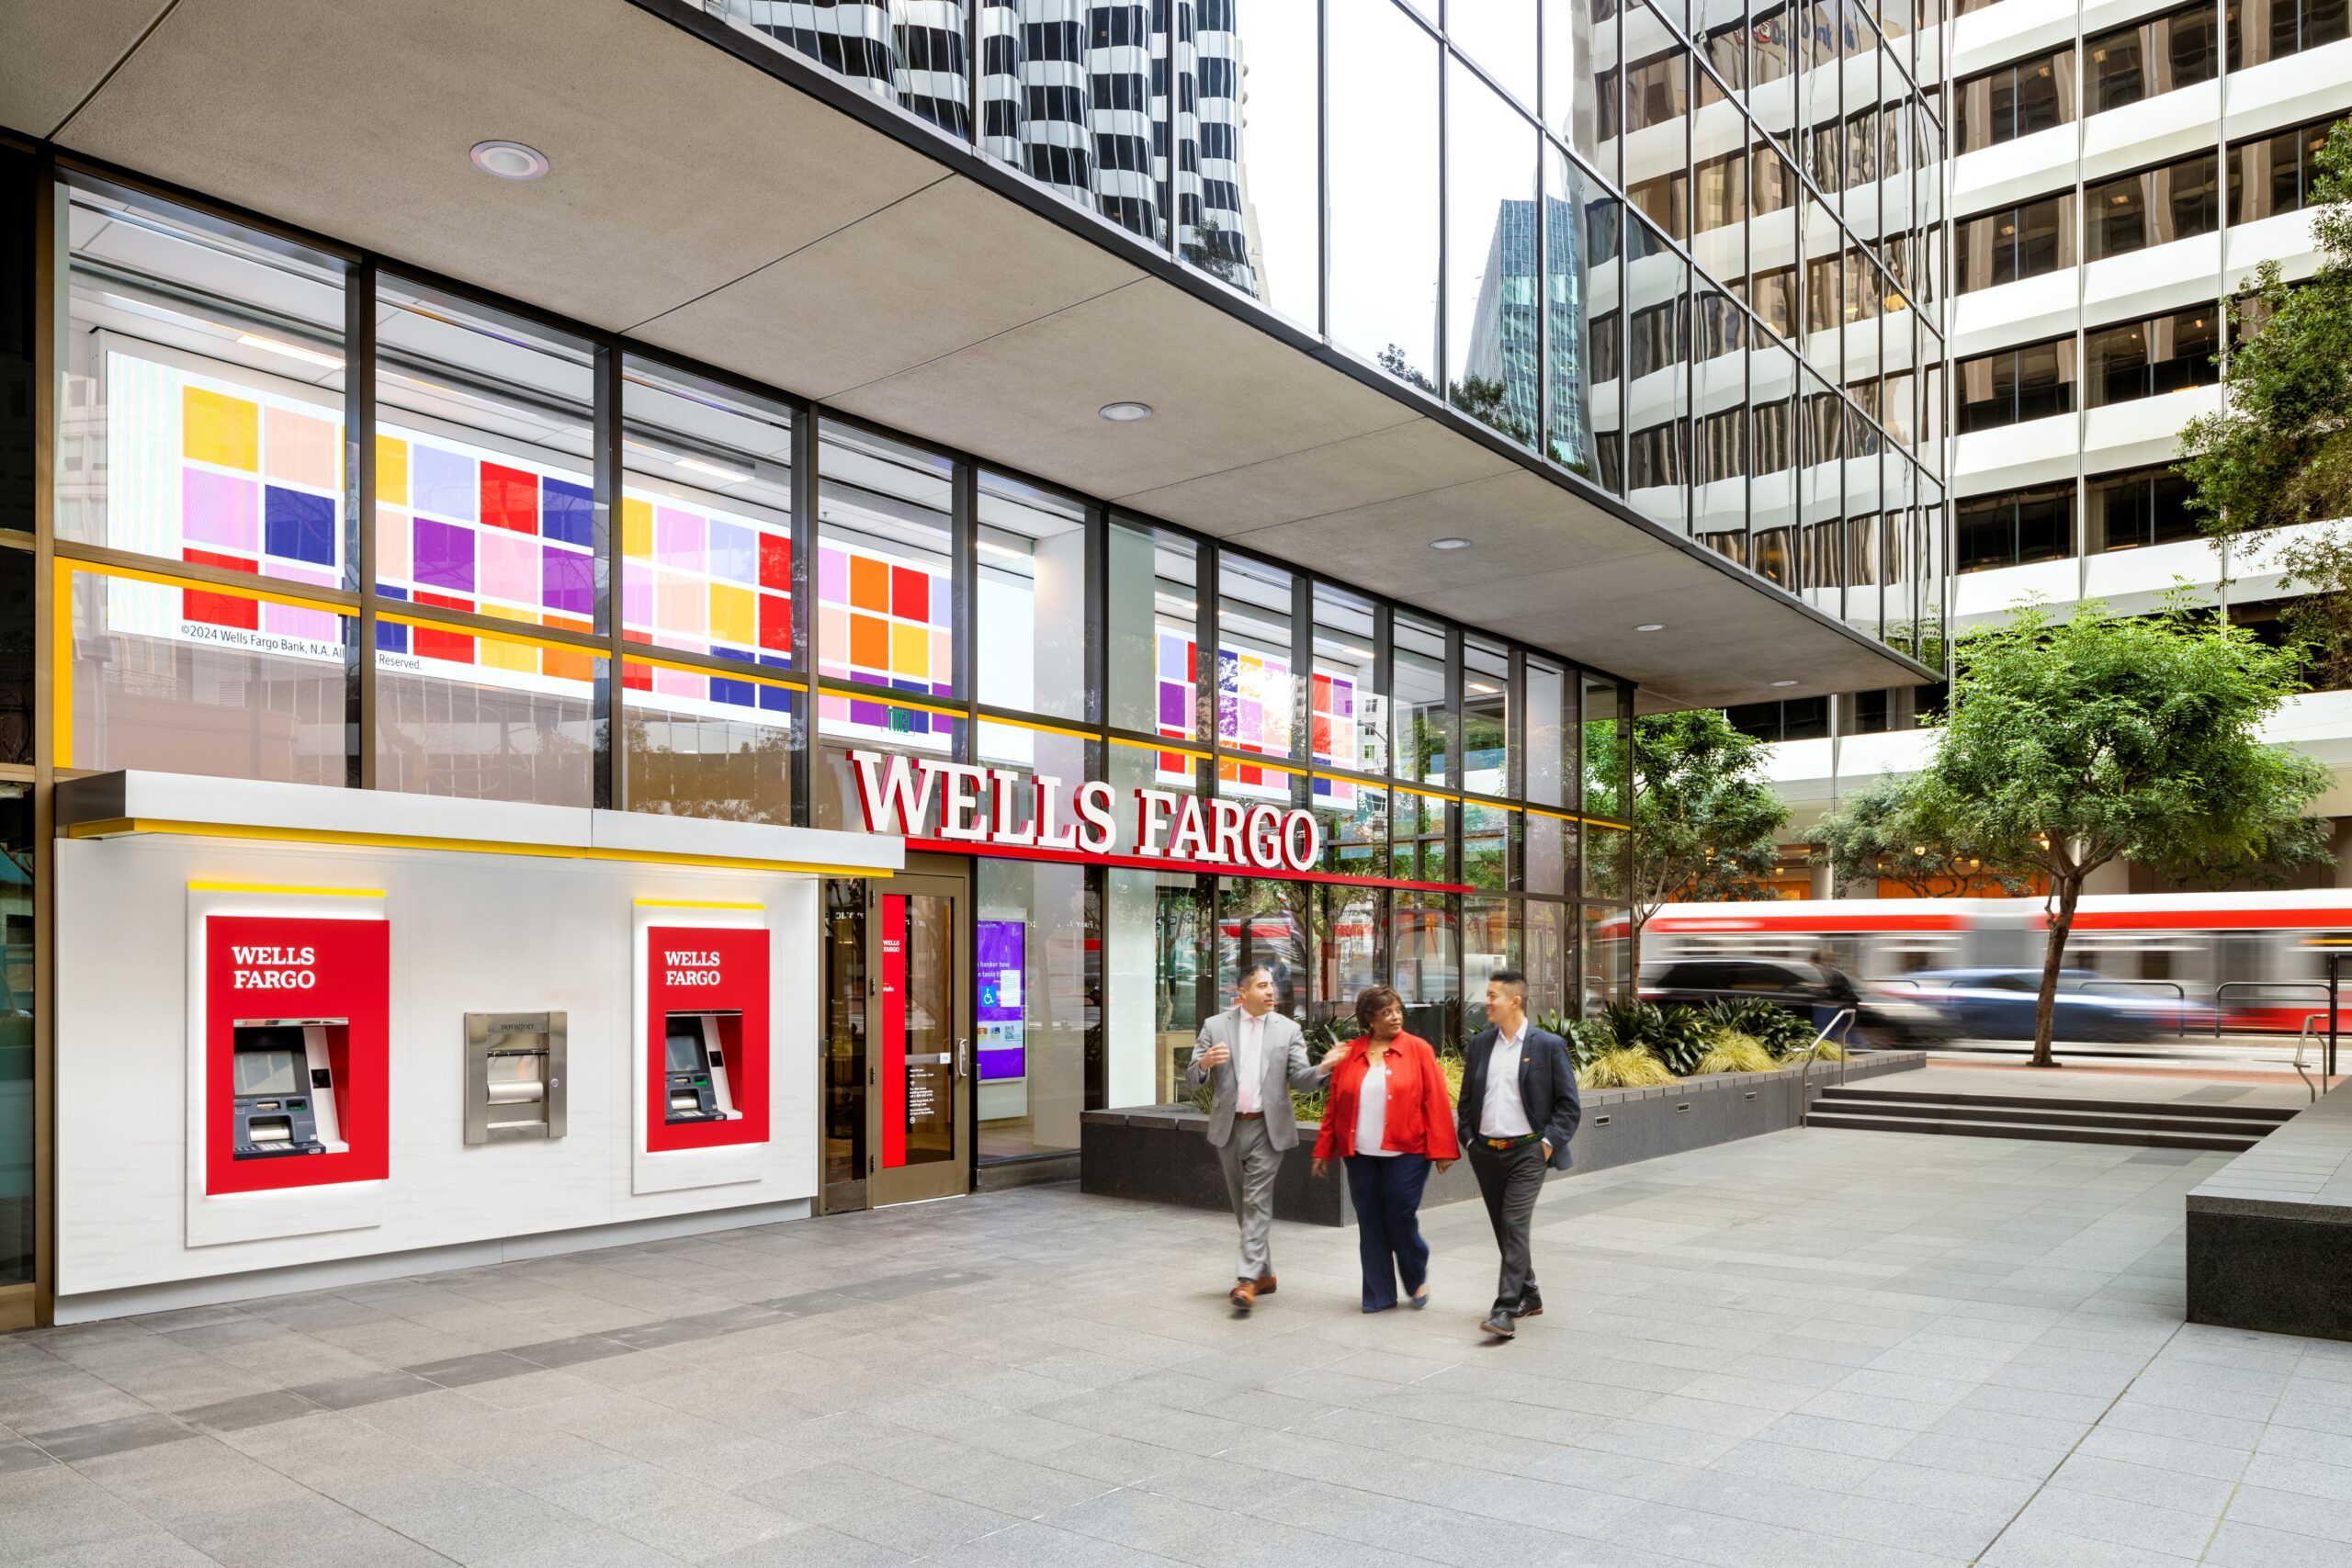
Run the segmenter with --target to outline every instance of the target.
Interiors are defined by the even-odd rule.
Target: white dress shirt
[[[1245,1010],[1240,1012],[1237,1027],[1233,1064],[1237,1077],[1235,1111],[1238,1115],[1259,1111],[1261,1092],[1265,1023],[1263,1017],[1253,1017]]]
[[[1360,1155],[1393,1157],[1397,1152],[1385,1148],[1385,1100],[1387,1089],[1387,1069],[1384,1061],[1368,1068],[1360,1087],[1353,1152]]]
[[[1524,1109],[1519,1079],[1519,1062],[1528,1023],[1523,1017],[1517,1031],[1507,1036],[1499,1036],[1490,1053],[1479,1128],[1481,1135],[1491,1137],[1523,1137],[1532,1132]]]

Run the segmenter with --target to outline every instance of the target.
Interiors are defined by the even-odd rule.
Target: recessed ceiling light
[[[251,333],[240,333],[238,340],[241,344],[335,370],[343,369],[345,363],[344,357],[313,348]]]
[[[1771,682],[1770,686],[1777,688],[1783,688],[1793,687],[1799,683],[1795,679],[1783,679]]]
[[[732,484],[748,482],[754,477],[752,473],[691,456],[682,456],[675,459],[679,467]]]
[[[1634,629],[1638,633],[1652,633],[1664,630],[1665,626],[1663,623],[1645,623],[1635,626]]]
[[[1131,423],[1148,419],[1154,412],[1151,406],[1141,401],[1123,400],[1104,404],[1097,411],[1102,419],[1116,423]]]
[[[537,179],[549,172],[550,164],[546,155],[526,144],[504,140],[491,140],[477,143],[470,149],[470,158],[474,164],[484,172],[499,178],[518,181]]]
[[[1430,541],[1430,547],[1436,550],[1450,551],[1470,547],[1471,541],[1464,538],[1448,536]]]

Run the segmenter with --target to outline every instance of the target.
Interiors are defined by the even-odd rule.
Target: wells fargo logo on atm
[[[207,1194],[218,1195],[381,1179],[389,1169],[389,922],[377,919],[209,915],[206,919],[206,1020],[205,1165]]]
[[[763,1143],[769,1140],[770,931],[763,928],[655,928],[646,931],[647,1062],[646,1148],[657,1152]]]

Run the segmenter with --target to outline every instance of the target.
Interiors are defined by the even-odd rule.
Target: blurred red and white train
[[[2343,953],[2344,1010],[2352,1018],[2352,889],[2272,893],[2086,896],[2080,902],[2064,959],[2068,969],[2096,972],[2102,985],[2152,998],[2179,997],[2219,1013],[2224,1029],[2298,1032],[2307,1015],[2326,1010],[2327,954]],[[1791,900],[1665,906],[1645,927],[1642,954],[1645,968],[1676,958],[1746,956],[1827,962],[1863,983],[1897,981],[1919,971],[1969,967],[2040,968],[2049,917],[2040,897],[2013,898]]]

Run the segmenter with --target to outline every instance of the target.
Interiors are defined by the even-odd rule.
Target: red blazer
[[[1458,1159],[1460,1151],[1445,1077],[1429,1043],[1406,1032],[1391,1041],[1383,1060],[1387,1071],[1384,1144],[1386,1149],[1443,1160]],[[1313,1157],[1320,1159],[1353,1155],[1362,1086],[1369,1071],[1368,1037],[1360,1037],[1340,1048],[1346,1053],[1331,1075],[1328,1100]]]

